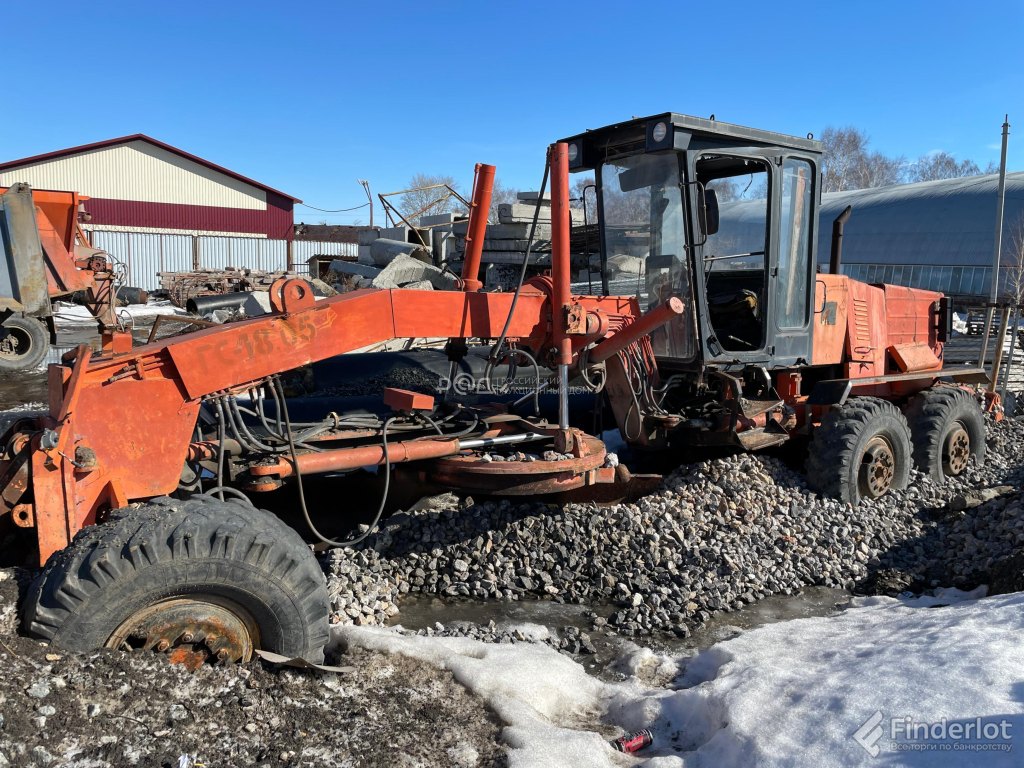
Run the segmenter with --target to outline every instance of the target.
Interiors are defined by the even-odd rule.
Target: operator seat
[[[760,348],[762,335],[762,320],[758,293],[749,289],[726,289],[708,295],[708,309],[712,325],[723,347],[732,351],[739,351]]]

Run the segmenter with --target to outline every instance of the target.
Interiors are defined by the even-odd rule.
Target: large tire
[[[909,401],[906,413],[912,434],[914,463],[919,470],[940,483],[967,470],[972,456],[979,465],[984,461],[986,449],[986,430],[983,412],[975,397],[968,391],[956,387],[938,386],[921,392]]]
[[[43,324],[35,318],[12,315],[2,322],[0,330],[0,370],[15,371],[35,368],[44,360],[49,348],[49,335]]]
[[[197,496],[184,500],[164,498],[114,514],[110,521],[82,529],[69,546],[51,557],[27,595],[23,624],[26,633],[75,652],[105,647],[162,651],[189,667],[208,661],[248,660],[255,648],[321,663],[328,638],[328,599],[324,576],[315,557],[296,532],[269,513],[235,502]]]
[[[903,413],[891,402],[871,397],[855,397],[831,411],[814,431],[810,445],[806,468],[808,480],[811,486],[823,493],[855,505],[865,498],[876,498],[892,490],[904,488],[908,484],[912,458],[911,433]]]

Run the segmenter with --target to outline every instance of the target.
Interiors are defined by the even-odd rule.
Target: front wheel
[[[257,648],[321,663],[328,638],[328,598],[323,574],[315,557],[294,530],[272,515],[239,503],[198,496],[183,500],[164,498],[113,514],[110,521],[82,529],[69,546],[51,557],[26,598],[24,626],[27,633],[74,652],[104,647],[167,653],[171,660],[193,668],[207,662],[247,661]]]
[[[40,321],[34,318],[11,314],[0,326],[0,370],[23,370],[35,368],[43,361],[49,348],[49,336],[47,330]]]
[[[809,448],[807,475],[809,483],[817,490],[855,505],[864,499],[878,498],[893,490],[905,488],[908,484],[912,458],[911,436],[907,421],[902,412],[893,403],[874,397],[855,397],[828,413],[821,424],[815,428]]]

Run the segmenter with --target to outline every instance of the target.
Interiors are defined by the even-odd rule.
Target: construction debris
[[[228,267],[224,269],[208,269],[186,272],[158,272],[161,287],[176,306],[184,308],[189,300],[198,296],[228,293],[238,291],[267,291],[272,283],[281,276],[296,277],[303,277],[297,273],[288,271],[266,271]]]
[[[458,290],[458,277],[452,273],[405,254],[400,254],[382,268],[336,260],[332,262],[329,274],[340,292],[362,288],[380,288],[384,289],[407,288],[426,290]]]
[[[407,256],[428,263],[433,262],[433,256],[430,248],[418,243],[381,238],[377,238],[370,244],[370,255],[374,264],[381,266],[386,266],[399,256]]]

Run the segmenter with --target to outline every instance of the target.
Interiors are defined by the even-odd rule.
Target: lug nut
[[[226,649],[222,649],[217,652],[216,656],[219,662],[224,662],[227,660],[229,654]]]
[[[170,642],[165,639],[161,639],[156,645],[156,650],[159,652],[163,652],[167,650],[170,646]]]
[[[191,643],[194,639],[194,634],[191,632],[186,632],[181,636],[181,640],[186,643]]]

